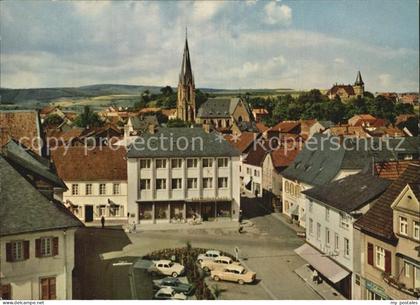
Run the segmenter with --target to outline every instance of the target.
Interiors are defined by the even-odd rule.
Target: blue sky
[[[1,1],[1,86],[15,88],[74,86],[103,83],[154,85],[177,85],[185,34],[187,26],[193,68],[197,87],[230,88],[293,88],[297,89],[328,88],[334,83],[353,83],[360,69],[368,91],[419,91],[419,20],[417,0],[395,1],[379,0],[361,1],[257,1],[176,2],[172,1],[139,2],[123,1],[118,2],[102,1],[95,2],[73,1]]]

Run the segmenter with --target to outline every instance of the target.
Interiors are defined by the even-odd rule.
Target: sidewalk
[[[237,230],[239,227],[238,221],[224,220],[220,221],[215,221],[203,222],[199,224],[179,223],[171,223],[149,224],[136,224],[136,232],[149,231],[159,231],[180,230],[203,229],[203,230],[208,229],[233,229]]]
[[[280,213],[271,213],[271,215],[282,222],[287,226],[293,230],[297,233],[305,233],[305,228],[303,228],[295,224],[290,223],[290,219],[286,216]]]
[[[346,298],[333,288],[324,281],[321,283],[317,284],[312,281],[312,277],[313,273],[309,268],[308,265],[304,265],[293,271],[302,279],[319,295],[324,299],[327,300],[346,300]]]

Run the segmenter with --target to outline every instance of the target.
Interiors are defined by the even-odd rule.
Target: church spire
[[[358,71],[357,77],[355,83],[355,85],[364,85],[364,83],[362,79],[360,71]]]
[[[186,33],[184,50],[182,63],[181,67],[180,78],[180,82],[185,85],[193,82],[193,76],[192,72],[190,56],[189,51],[188,42],[187,31],[187,27],[186,29]]]

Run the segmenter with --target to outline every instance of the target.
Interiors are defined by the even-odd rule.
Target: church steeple
[[[195,118],[196,109],[195,108],[195,90],[194,77],[192,71],[188,42],[187,32],[186,31],[185,43],[179,79],[177,99],[177,118],[186,121],[190,122],[194,122]]]
[[[358,71],[357,77],[355,83],[355,85],[364,85],[364,83],[362,79],[360,71]]]
[[[363,97],[364,95],[364,83],[362,79],[360,71],[358,71],[358,72],[355,83],[354,82],[353,88],[354,92],[357,97]]]

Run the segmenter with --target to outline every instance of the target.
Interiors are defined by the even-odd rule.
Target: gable
[[[409,184],[407,184],[405,188],[402,190],[400,194],[391,205],[391,208],[396,210],[409,211],[417,214],[420,209],[420,205],[419,200],[411,188]]]

